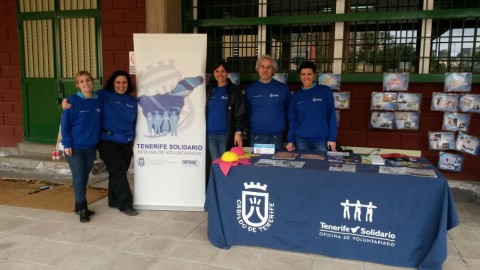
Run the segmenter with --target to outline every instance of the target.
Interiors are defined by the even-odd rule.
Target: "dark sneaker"
[[[89,216],[91,216],[95,215],[95,212],[87,209],[87,212]],[[79,211],[74,211],[74,214],[78,215],[79,213]]]
[[[87,209],[83,209],[79,211],[80,221],[80,222],[85,223],[90,221],[90,219],[87,211],[88,211]]]
[[[136,209],[130,208],[126,208],[128,209],[121,210],[119,211],[127,215],[131,216],[135,216],[139,214],[138,211],[134,210]]]

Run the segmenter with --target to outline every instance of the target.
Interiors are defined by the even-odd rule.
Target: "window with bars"
[[[459,20],[455,19],[447,20],[434,20],[432,27],[432,44],[430,56],[430,73],[458,72],[469,72],[480,73],[480,25],[479,18],[469,19]]]
[[[480,8],[480,3],[479,1],[469,0],[435,0],[434,3],[434,9],[455,9],[474,8]],[[428,1],[432,1],[434,0],[430,0]]]
[[[361,0],[351,0],[347,6],[347,12],[355,13],[366,12],[393,12],[406,11],[417,10],[422,8],[421,3],[422,5],[422,0]]]
[[[243,72],[254,72],[255,61],[259,55],[270,54],[278,61],[280,72],[295,72],[299,63],[307,60],[316,62],[319,72],[356,73],[405,72],[427,74],[462,71],[480,73],[479,13],[480,2],[464,0],[353,0],[348,1],[318,0],[203,0],[190,1],[186,0],[196,16],[186,19],[187,24],[195,28],[198,33],[208,33],[208,43],[207,66],[212,66],[217,59],[225,59],[230,62],[234,71]]]
[[[348,47],[348,54],[345,59],[348,64],[346,68],[346,73],[355,72],[415,72],[418,61],[417,50],[418,46],[417,39],[419,21],[409,21],[399,20],[397,21],[375,21],[355,22],[347,24],[347,30],[349,38],[344,42]]]
[[[99,78],[98,55],[98,36],[96,22],[98,18],[98,0],[19,0],[18,4],[20,20],[22,22],[24,63],[26,78],[54,78],[57,69],[62,78],[73,78],[78,70],[89,70],[94,78]]]

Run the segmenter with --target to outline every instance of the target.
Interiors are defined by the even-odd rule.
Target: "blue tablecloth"
[[[420,269],[441,269],[447,255],[447,231],[459,224],[458,218],[447,181],[434,167],[425,167],[436,171],[438,178],[390,175],[378,173],[378,166],[357,164],[357,173],[328,171],[330,162],[317,160],[300,160],[307,162],[302,169],[263,166],[243,165],[232,167],[227,176],[223,175],[217,163],[212,165],[207,192],[206,209],[208,213],[208,236],[211,243],[220,248],[229,248],[233,245],[252,245],[292,251],[315,253],[335,257],[373,262],[402,267],[416,267]],[[421,163],[429,163],[424,159],[420,159]],[[253,164],[259,158],[252,158]]]

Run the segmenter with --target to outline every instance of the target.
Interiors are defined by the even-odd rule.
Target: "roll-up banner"
[[[138,103],[138,112],[136,128],[136,136],[134,148],[134,204],[137,209],[202,211],[205,199],[205,157],[206,153],[205,92],[205,82],[204,77],[205,71],[207,36],[203,34],[134,34],[134,46],[136,66],[136,84]]]

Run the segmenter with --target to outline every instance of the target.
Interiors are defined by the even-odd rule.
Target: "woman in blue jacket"
[[[216,81],[207,87],[207,105],[206,109],[207,127],[207,142],[211,160],[214,160],[221,156],[224,152],[234,146],[243,147],[242,133],[245,129],[247,113],[243,94],[240,88],[234,84],[227,78],[229,70],[228,64],[224,60],[220,60],[213,66],[213,74]]]
[[[108,80],[102,90],[97,93],[103,98],[104,108],[100,137],[100,141],[98,147],[100,157],[104,162],[109,175],[108,194],[108,206],[118,208],[121,212],[131,216],[138,215],[138,213],[133,207],[133,196],[128,181],[127,174],[133,154],[133,142],[135,135],[135,130],[137,115],[137,102],[136,98],[130,95],[134,90],[131,78],[129,74],[121,69],[113,73]]]
[[[302,86],[300,90],[294,93],[290,101],[288,116],[289,122],[288,143],[286,147],[288,151],[292,151],[296,149],[303,151],[321,151],[326,152],[327,150],[336,151],[337,127],[333,94],[329,86],[315,84],[316,68],[314,63],[308,61],[301,64],[299,70]]]
[[[67,98],[68,101],[74,108],[62,112],[61,126],[62,142],[64,148],[66,160],[71,168],[75,198],[75,212],[79,214],[80,218],[80,222],[89,222],[90,216],[93,212],[87,209],[86,189],[90,172],[94,163],[99,136],[101,121],[102,110],[103,106],[102,101],[97,94],[93,92],[93,79],[90,73],[86,71],[80,71],[75,78],[76,86],[79,90],[77,93]]]

